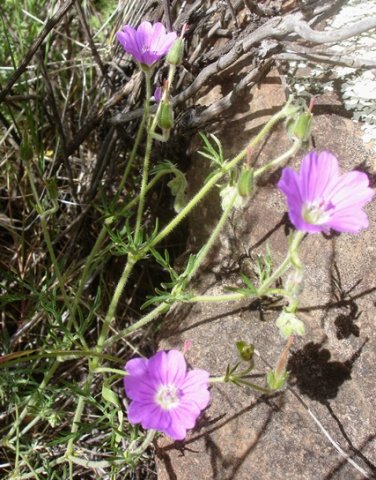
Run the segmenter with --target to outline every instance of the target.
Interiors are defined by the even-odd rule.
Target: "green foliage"
[[[224,159],[222,146],[220,140],[213,134],[206,135],[200,132],[200,136],[202,140],[204,145],[202,150],[198,151],[200,155],[208,159],[217,167],[221,169],[225,163],[225,159]]]

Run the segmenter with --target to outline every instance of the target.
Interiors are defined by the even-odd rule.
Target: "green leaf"
[[[104,383],[102,387],[102,396],[105,401],[114,405],[118,408],[121,408],[120,402],[116,394]]]

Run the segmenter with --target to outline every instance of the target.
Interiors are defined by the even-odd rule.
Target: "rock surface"
[[[371,227],[358,235],[310,235],[302,242],[301,255],[305,268],[305,287],[301,299],[300,315],[306,325],[306,335],[296,341],[291,351],[289,363],[291,389],[302,399],[332,437],[370,478],[376,478],[376,388],[375,384],[376,338],[375,330],[376,306],[376,201],[367,207]],[[212,389],[212,402],[184,443],[174,443],[166,437],[159,439],[157,449],[158,479],[279,480],[341,480],[366,478],[363,474],[338,453],[308,411],[288,389],[268,398],[248,389],[226,384],[215,384]],[[240,339],[255,345],[263,360],[274,366],[285,344],[274,324],[281,307],[265,302],[246,300],[232,303],[182,305],[172,310],[163,325],[160,348],[182,348],[184,340],[192,340],[193,346],[187,357],[192,366],[206,369],[213,375],[222,375],[228,363],[234,364],[237,360],[235,342]],[[239,272],[252,273],[255,255],[265,253],[266,241],[270,244],[276,266],[287,252],[288,223],[284,198],[275,187],[281,172],[277,171],[261,179],[255,196],[242,210],[238,210],[226,227],[192,287],[200,294],[214,295],[222,293],[226,286],[239,285]],[[336,154],[343,170],[359,169],[369,173],[372,182],[375,178],[375,163],[360,139],[359,126],[343,116],[334,95],[325,94],[317,100],[313,129],[313,140],[317,150],[330,150]],[[262,86],[252,89],[252,100],[246,109],[242,98],[231,120],[215,133],[222,140],[227,157],[231,157],[247,144],[257,129],[285,100],[277,74],[272,74]],[[191,244],[193,249],[201,246],[220,213],[218,197],[214,192],[195,210],[191,220]],[[282,126],[276,130],[264,146],[258,161],[273,158],[287,149],[290,144]],[[202,158],[196,157],[189,177],[193,190],[199,188],[206,174]],[[261,359],[257,357],[255,373],[262,376],[254,379],[262,386],[264,373],[269,369]],[[297,169],[303,152],[290,163]]]

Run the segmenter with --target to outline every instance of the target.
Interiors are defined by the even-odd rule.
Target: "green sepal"
[[[253,193],[254,185],[254,171],[251,167],[251,169],[245,168],[240,173],[238,183],[238,191],[241,196],[249,196]]]
[[[278,390],[282,388],[285,385],[289,375],[286,371],[281,374],[276,373],[274,370],[267,373],[266,378],[267,383],[268,387],[272,390]]]
[[[171,47],[166,57],[166,62],[173,65],[179,65],[182,63],[184,52],[184,40],[181,38],[177,38]]]
[[[161,129],[168,130],[174,127],[174,115],[172,107],[170,102],[162,101],[159,108],[158,121],[158,125]]]

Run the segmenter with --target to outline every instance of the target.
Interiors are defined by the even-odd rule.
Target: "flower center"
[[[169,410],[178,406],[180,402],[181,391],[175,385],[170,384],[166,385],[161,385],[156,394],[155,398],[156,402],[161,408],[165,410]]]
[[[306,203],[303,205],[302,212],[303,219],[310,224],[323,224],[329,220],[335,207],[331,201],[327,201],[323,199],[319,199],[312,202]]]

